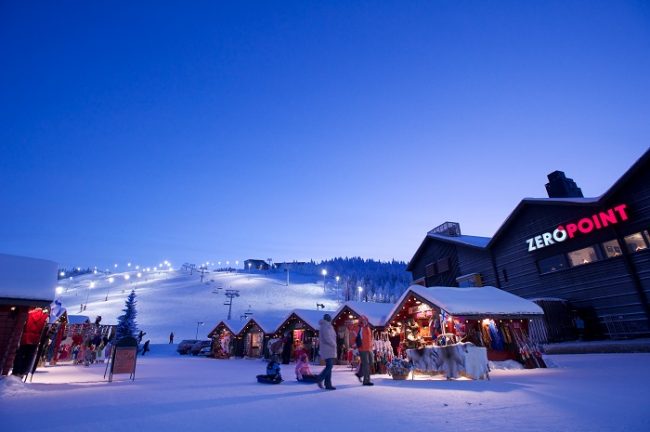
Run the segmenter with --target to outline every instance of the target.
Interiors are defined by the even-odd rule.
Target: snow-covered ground
[[[62,290],[61,298],[69,314],[87,315],[93,322],[96,316],[102,316],[102,324],[116,324],[118,316],[122,314],[126,298],[132,289],[136,290],[137,297],[138,327],[147,333],[145,340],[150,339],[152,344],[166,342],[171,331],[175,333],[176,340],[195,338],[198,329],[198,338],[204,338],[220,320],[227,318],[228,307],[223,303],[227,300],[223,292],[228,289],[239,290],[240,296],[233,299],[232,318],[238,319],[250,308],[256,317],[280,321],[293,309],[316,309],[316,303],[324,304],[326,310],[335,310],[337,306],[335,286],[328,286],[328,291],[324,292],[322,279],[291,273],[288,288],[285,273],[272,274],[221,272],[206,273],[201,283],[200,274],[170,270],[145,273],[133,271],[108,275],[92,274],[59,281]],[[87,308],[80,313],[81,305],[87,303]]]
[[[450,430],[461,431],[650,431],[650,412],[647,408],[650,397],[650,354],[596,354],[551,356],[557,368],[529,370],[493,370],[489,381],[426,379],[394,381],[388,376],[374,376],[375,387],[362,387],[348,368],[336,365],[333,380],[336,391],[319,390],[315,385],[301,384],[293,380],[293,365],[283,366],[284,383],[277,385],[257,384],[255,375],[264,371],[265,363],[260,360],[220,360],[174,355],[174,345],[155,345],[151,354],[138,360],[136,380],[131,383],[126,375],[118,375],[112,384],[103,379],[104,366],[61,366],[39,369],[30,384],[24,384],[12,377],[0,381],[0,417],[3,431],[39,430],[50,431],[114,431],[118,430],[151,431],[199,430],[240,431],[258,430],[271,431],[303,430],[314,431],[356,430],[361,431]]]

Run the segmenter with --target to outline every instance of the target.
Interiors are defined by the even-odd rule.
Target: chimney
[[[566,177],[564,172],[560,171],[554,171],[547,176],[549,181],[550,182],[545,185],[549,198],[582,198],[583,196],[582,191],[572,179]]]

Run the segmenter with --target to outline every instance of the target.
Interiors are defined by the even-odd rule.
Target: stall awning
[[[389,316],[390,320],[400,310],[401,306],[409,296],[414,295],[429,303],[442,309],[451,315],[470,317],[514,317],[543,315],[543,310],[533,302],[525,299],[492,286],[487,286],[476,288],[438,287],[424,287],[417,285],[412,285],[406,290],[392,310]]]
[[[377,303],[369,302],[347,301],[339,308],[334,316],[334,320],[336,320],[346,307],[358,315],[365,315],[368,319],[369,324],[373,327],[384,327],[387,321],[387,319],[391,310],[395,305],[391,303]]]

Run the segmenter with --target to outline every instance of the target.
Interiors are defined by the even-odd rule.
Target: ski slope
[[[178,269],[154,272],[140,272],[136,271],[122,272],[109,275],[99,274],[90,274],[59,281],[60,298],[70,315],[86,315],[94,322],[96,316],[102,316],[102,324],[115,324],[124,307],[126,298],[132,289],[136,291],[138,328],[147,333],[143,340],[150,339],[152,343],[163,343],[168,341],[169,333],[174,332],[176,341],[195,338],[198,329],[198,339],[205,339],[210,330],[222,319],[227,318],[229,307],[223,304],[227,299],[224,293],[228,289],[239,290],[240,296],[233,299],[231,317],[238,320],[246,312],[253,312],[252,316],[280,320],[286,317],[289,311],[296,308],[315,309],[317,303],[324,305],[326,310],[335,310],[338,306],[334,287],[329,285],[324,293],[322,278],[291,273],[288,287],[285,273],[269,274],[238,272],[211,272],[204,275],[203,281],[196,271],[192,274]],[[81,311],[81,304],[87,304],[86,309]]]

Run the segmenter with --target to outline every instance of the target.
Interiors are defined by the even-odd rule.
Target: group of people
[[[336,333],[331,322],[333,317],[326,313],[319,322],[320,350],[320,356],[325,362],[325,367],[319,374],[315,374],[311,371],[307,352],[300,353],[296,363],[295,372],[297,381],[308,383],[316,383],[321,389],[336,390],[332,383],[332,372],[337,353]],[[367,317],[363,316],[360,319],[360,328],[355,341],[361,357],[361,364],[356,376],[363,385],[368,386],[374,385],[370,380],[370,367],[372,344],[372,332],[369,326]],[[278,359],[274,357],[267,366],[266,374],[257,376],[258,382],[276,384],[283,381]]]

